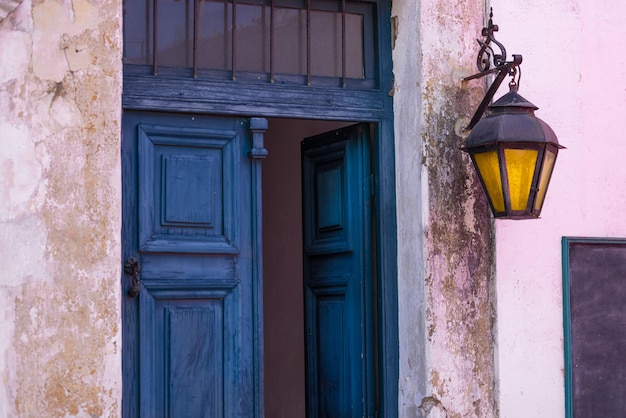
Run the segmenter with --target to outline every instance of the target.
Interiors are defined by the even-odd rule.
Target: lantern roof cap
[[[494,112],[511,111],[515,111],[534,112],[534,110],[538,110],[537,106],[530,102],[518,93],[516,88],[511,88],[511,90],[493,103],[487,108]]]
[[[556,135],[549,125],[534,115],[534,110],[538,110],[536,106],[517,93],[516,89],[512,88],[510,92],[501,97],[489,107],[489,112],[474,127],[467,138],[466,145],[462,149],[467,150],[474,147],[479,147],[501,143],[520,143],[551,144],[559,148],[564,148],[559,143]]]

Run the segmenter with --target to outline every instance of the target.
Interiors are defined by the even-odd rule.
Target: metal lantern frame
[[[485,41],[477,40],[481,46],[478,56],[477,63],[480,72],[464,79],[464,81],[479,78],[492,73],[496,74],[494,81],[488,90],[466,130],[471,130],[463,150],[469,153],[484,190],[487,195],[494,218],[515,219],[530,219],[539,218],[559,149],[563,149],[550,126],[533,114],[538,108],[517,93],[521,72],[519,68],[522,61],[522,55],[513,55],[513,61],[506,61],[506,51],[503,45],[495,40],[494,32],[498,31],[498,26],[493,24],[493,12],[491,11],[488,26],[482,30]],[[494,103],[488,105],[506,76],[511,76],[510,91]],[[496,45],[500,51],[496,54],[491,45]],[[494,67],[490,68],[492,58]],[[488,114],[483,118],[486,110]]]

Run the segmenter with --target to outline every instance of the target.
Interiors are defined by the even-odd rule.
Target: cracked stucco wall
[[[494,232],[488,206],[466,155],[459,150],[465,140],[463,130],[484,94],[484,80],[462,84],[461,78],[476,72],[477,39],[483,26],[484,3],[476,0],[426,0],[419,2],[395,2],[392,14],[394,33],[394,97],[398,210],[400,366],[400,417],[498,417],[495,367]]]
[[[119,242],[121,197],[119,159],[121,76],[121,2],[116,0],[87,1],[77,0],[0,0],[0,319],[0,417],[94,417],[119,415],[121,379],[119,285]]]

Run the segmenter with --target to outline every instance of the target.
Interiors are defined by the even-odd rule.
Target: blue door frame
[[[392,97],[387,93],[393,88],[391,53],[390,1],[377,2],[378,12],[377,25],[378,67],[380,84],[378,89],[365,91],[336,88],[313,88],[306,86],[273,85],[215,80],[202,80],[162,75],[156,76],[131,66],[125,66],[122,105],[124,110],[179,112],[212,115],[225,115],[249,117],[275,117],[362,122],[372,122],[375,127],[372,140],[373,201],[377,288],[376,297],[378,332],[378,377],[380,416],[387,418],[398,418],[399,341],[398,330],[397,267],[397,240],[395,178],[395,159]]]

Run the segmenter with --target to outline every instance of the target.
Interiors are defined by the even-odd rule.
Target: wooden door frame
[[[394,132],[393,125],[393,102],[388,93],[393,87],[391,51],[390,1],[380,0],[378,4],[377,25],[378,68],[380,81],[378,90],[357,90],[337,88],[314,88],[310,86],[295,86],[186,78],[160,75],[156,77],[138,66],[124,66],[123,110],[144,110],[252,117],[312,119],[375,123],[376,128],[372,147],[374,180],[373,184],[375,217],[374,224],[374,242],[377,262],[375,272],[377,280],[378,364],[378,383],[380,399],[380,417],[398,418],[399,348],[398,321],[397,242]],[[262,359],[257,359],[257,367],[262,372]]]
[[[381,417],[390,418],[398,418],[398,384],[399,372],[397,270],[397,239],[395,181],[395,160],[393,138],[393,117],[367,118],[357,118],[355,114],[353,118],[345,118],[340,120],[360,122],[372,122],[376,126],[373,143],[374,203],[375,214],[374,219],[374,244],[377,263],[375,271],[377,290],[378,354],[378,381]],[[310,114],[301,114],[267,113],[254,116],[275,117],[297,117],[303,119],[311,119]],[[217,113],[218,109],[212,109],[211,115]],[[261,241],[262,237],[256,237],[257,241]],[[256,361],[262,363],[262,358]],[[262,368],[262,364],[256,366]]]

